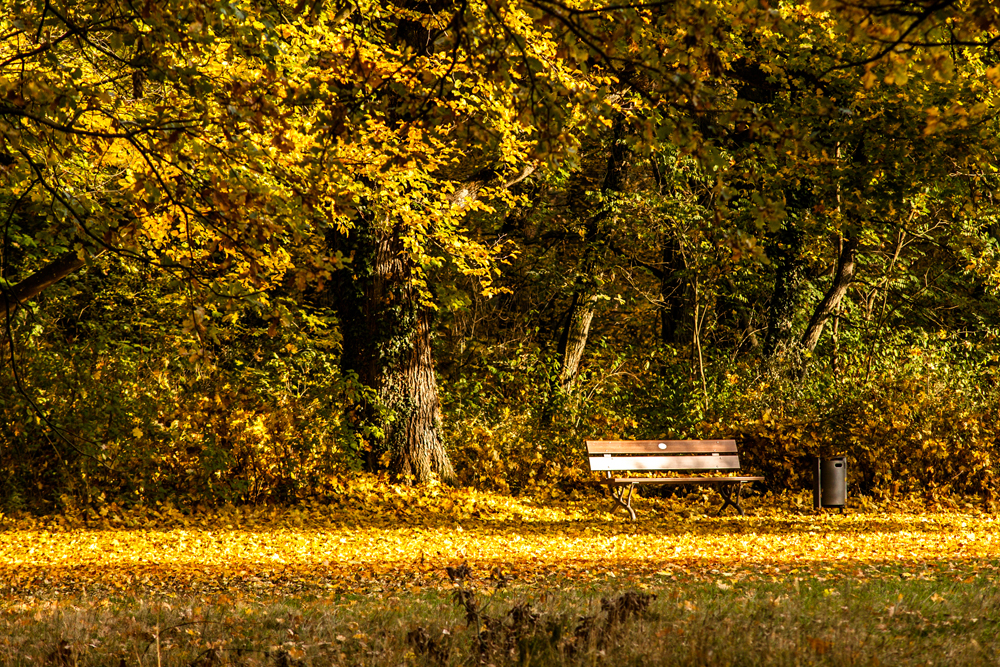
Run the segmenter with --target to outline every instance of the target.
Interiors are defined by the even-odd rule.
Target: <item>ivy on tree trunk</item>
[[[775,281],[768,312],[768,324],[763,350],[765,358],[774,358],[787,351],[793,340],[794,319],[801,296],[801,291],[805,283],[803,262],[800,256],[800,250],[802,242],[802,232],[794,227],[785,226],[779,231],[769,250],[770,257],[775,266]]]
[[[343,340],[342,364],[345,370],[355,372],[361,384],[373,390],[376,401],[363,407],[362,417],[367,423],[370,441],[365,466],[374,471],[386,464],[392,473],[423,484],[436,476],[443,481],[454,482],[454,471],[440,436],[441,409],[431,347],[430,314],[420,302],[418,291],[413,282],[413,261],[405,250],[399,225],[379,230],[383,225],[371,222],[352,235],[354,273],[331,288],[340,290],[335,297],[341,317]]]
[[[559,380],[561,387],[568,392],[572,391],[588,340],[590,328],[599,298],[599,287],[602,282],[598,259],[598,247],[606,244],[607,230],[603,229],[604,223],[615,218],[615,201],[603,202],[601,209],[587,221],[585,238],[587,245],[582,274],[578,280],[560,338],[558,350],[561,357]],[[619,115],[613,125],[606,170],[601,189],[603,195],[612,197],[624,190],[628,172],[628,149],[624,141],[625,123],[623,118]]]

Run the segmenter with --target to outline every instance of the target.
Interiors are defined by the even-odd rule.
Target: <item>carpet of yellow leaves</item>
[[[171,507],[123,512],[114,507],[90,520],[79,516],[5,519],[0,530],[0,595],[21,596],[87,592],[214,593],[237,590],[253,595],[312,591],[319,595],[407,590],[448,584],[445,568],[467,560],[474,572],[516,585],[563,584],[626,579],[637,585],[669,580],[716,581],[724,584],[796,576],[818,577],[960,579],[975,575],[998,576],[1000,526],[995,515],[974,511],[903,511],[851,510],[845,514],[815,513],[778,502],[752,504],[749,516],[707,516],[711,502],[643,501],[645,513],[635,525],[608,513],[606,500],[530,500],[458,491],[419,493],[401,490],[369,498],[370,503],[316,504],[294,508],[229,508],[187,515]]]

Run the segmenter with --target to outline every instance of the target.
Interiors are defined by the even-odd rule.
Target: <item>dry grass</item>
[[[402,665],[535,665],[636,664],[679,665],[996,665],[1000,654],[1000,595],[985,579],[947,584],[923,581],[831,582],[802,577],[759,585],[666,584],[643,591],[623,591],[606,587],[560,586],[558,580],[547,589],[490,589],[485,581],[465,581],[451,590],[329,598],[250,599],[241,597],[183,598],[153,600],[92,598],[9,604],[0,618],[0,660],[6,665]]]

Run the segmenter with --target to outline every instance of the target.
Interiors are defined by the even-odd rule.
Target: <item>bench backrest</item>
[[[740,464],[735,440],[650,440],[646,441],[587,441],[590,466],[592,471],[629,470],[633,471],[680,470],[739,470]]]

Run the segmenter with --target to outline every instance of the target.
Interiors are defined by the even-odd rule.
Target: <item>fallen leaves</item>
[[[682,520],[670,512],[633,524],[592,509],[592,503],[537,504],[530,500],[454,491],[448,502],[402,516],[380,507],[371,513],[331,506],[247,509],[227,508],[215,513],[183,515],[174,509],[157,509],[156,516],[116,515],[118,527],[68,528],[65,521],[23,518],[0,533],[0,594],[94,591],[220,592],[238,590],[253,594],[307,591],[335,594],[377,591],[388,592],[450,586],[462,567],[489,574],[491,581],[520,583],[622,579],[636,585],[645,579],[713,582],[723,591],[747,581],[806,576],[822,581],[850,576],[858,580],[883,577],[967,581],[975,575],[997,577],[1000,548],[996,518],[986,514],[889,512],[839,515],[796,515],[777,509],[758,509],[755,516]],[[454,508],[467,515],[457,523]]]

